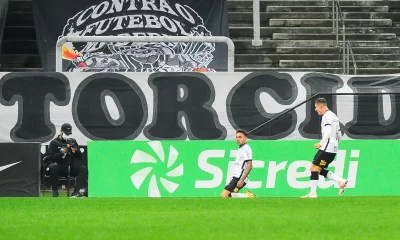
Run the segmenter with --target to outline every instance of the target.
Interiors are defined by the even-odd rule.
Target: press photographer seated
[[[82,195],[79,191],[83,186],[86,177],[88,173],[87,167],[83,165],[82,154],[78,145],[75,139],[69,138],[72,133],[72,128],[70,124],[66,123],[61,126],[60,134],[56,138],[51,141],[49,145],[48,152],[50,160],[50,164],[46,168],[48,171],[50,177],[50,181],[52,188],[52,193],[53,197],[59,197],[58,188],[58,177],[63,176],[67,177],[69,173],[71,177],[76,177],[76,183],[72,197],[82,197]]]

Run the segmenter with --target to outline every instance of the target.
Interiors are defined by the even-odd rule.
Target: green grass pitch
[[[38,198],[0,198],[0,239],[107,239],[247,239],[340,239],[398,239],[400,235],[400,197],[343,197],[311,199],[289,198],[228,199],[210,198],[162,198],[158,199],[146,198],[92,198],[74,199],[62,197],[56,199],[44,197]]]

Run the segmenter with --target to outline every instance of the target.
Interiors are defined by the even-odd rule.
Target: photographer
[[[82,156],[80,149],[75,139],[69,138],[72,133],[72,128],[70,124],[66,123],[61,126],[60,134],[54,139],[50,142],[48,150],[49,157],[50,159],[50,163],[46,169],[48,169],[50,177],[50,182],[52,186],[52,193],[53,197],[59,197],[58,188],[58,179],[60,175],[66,176],[67,178],[69,168],[70,166],[70,176],[76,176],[76,183],[72,197],[83,197],[79,190],[83,187],[85,179],[88,173],[87,167],[83,165]]]

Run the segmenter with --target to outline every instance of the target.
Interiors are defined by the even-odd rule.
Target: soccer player
[[[322,115],[321,127],[321,131],[323,138],[319,143],[314,144],[315,149],[319,149],[315,156],[310,169],[311,171],[311,178],[310,176],[311,188],[309,193],[301,198],[317,198],[317,186],[319,178],[319,174],[335,182],[339,185],[339,195],[342,195],[346,187],[348,181],[345,179],[339,177],[332,172],[326,169],[329,165],[335,158],[338,151],[338,144],[341,138],[341,136],[339,120],[335,113],[329,110],[327,103],[325,98],[318,98],[315,102],[315,111],[319,114],[317,115]]]
[[[221,192],[221,197],[226,198],[230,197],[247,198],[253,198],[257,197],[248,190],[244,193],[238,193],[246,184],[248,181],[248,176],[252,169],[252,151],[251,147],[247,143],[247,132],[244,130],[236,130],[236,140],[239,147],[236,158],[235,163],[234,172],[232,180],[225,187],[222,193]]]

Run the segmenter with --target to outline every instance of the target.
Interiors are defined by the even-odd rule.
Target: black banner
[[[227,10],[227,0],[87,0],[32,0],[38,45],[43,66],[45,71],[55,71],[55,49],[57,40],[64,36],[224,36],[229,37]],[[63,71],[80,72],[183,72],[191,71],[200,72],[227,71],[227,46],[223,43],[198,43],[194,42],[186,43],[126,43],[66,43],[63,48]]]
[[[90,140],[214,140],[234,139],[236,129],[240,128],[252,132],[248,135],[252,139],[279,139],[296,140],[321,138],[320,124],[321,118],[315,111],[314,99],[308,99],[316,94],[327,99],[329,108],[338,114],[345,139],[400,139],[400,75],[360,76],[346,76],[318,73],[306,73],[256,72],[243,74],[233,73],[153,73],[143,74],[97,73],[89,74],[63,73],[0,73],[0,117],[2,121],[0,131],[0,142],[48,142],[58,135],[62,124],[66,122],[72,124],[74,138],[83,146]],[[291,107],[295,107],[294,111],[286,112]]]
[[[33,197],[39,196],[40,192],[39,186],[40,172],[40,160],[41,152],[40,154],[41,143],[0,143],[0,197]]]
[[[1,45],[3,37],[4,29],[7,15],[8,7],[8,0],[4,0],[0,1],[0,48],[1,50]]]

